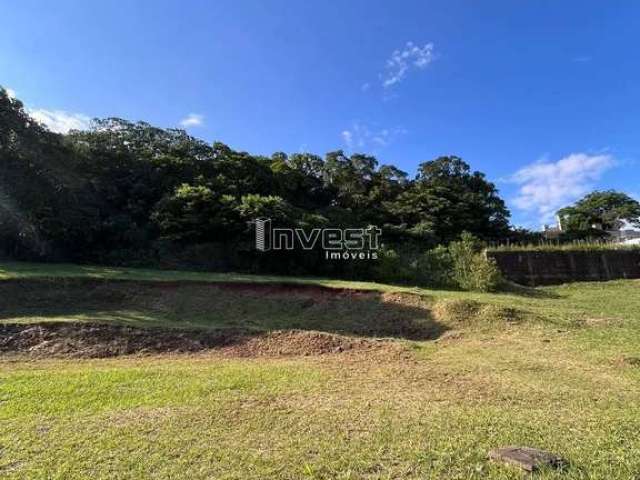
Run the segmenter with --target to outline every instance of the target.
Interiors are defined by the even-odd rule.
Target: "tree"
[[[62,136],[51,132],[30,118],[21,101],[9,97],[5,89],[0,87],[0,231],[0,249],[21,258],[55,256],[58,251],[68,259],[75,252],[82,252],[94,236],[99,221],[87,179],[77,170],[77,158]]]
[[[184,184],[177,188],[173,194],[162,199],[158,204],[151,215],[151,219],[156,223],[164,239],[182,242],[201,242],[224,241],[243,229],[237,210],[238,204],[232,196],[217,194],[207,187]]]
[[[419,226],[419,231],[424,234],[430,231],[440,242],[447,242],[456,239],[463,231],[467,231],[483,239],[490,240],[500,238],[508,232],[509,213],[494,184],[486,180],[483,173],[471,171],[469,165],[456,156],[450,156],[423,163],[419,167],[416,179],[397,199],[389,204],[390,209],[402,223],[410,226]]]
[[[272,271],[293,268],[300,273],[338,273],[342,266],[319,261],[319,255],[281,256],[271,262],[253,254],[249,222],[258,217],[271,217],[276,225],[310,228],[331,227],[357,228],[373,225],[383,228],[384,241],[400,255],[411,255],[437,243],[456,239],[464,229],[484,239],[494,239],[506,231],[508,213],[493,184],[457,157],[443,157],[421,165],[415,181],[392,165],[379,166],[376,157],[363,154],[346,155],[343,151],[328,152],[324,158],[308,153],[287,154],[279,151],[268,157],[235,150],[220,142],[210,144],[195,138],[183,130],[159,128],[144,122],[131,122],[120,118],[95,119],[90,129],[61,135],[51,132],[30,118],[20,101],[9,97],[0,87],[0,249],[14,257],[94,262],[162,261],[166,258],[213,245],[220,249],[212,264],[243,268],[255,259],[254,271]]]
[[[293,208],[283,198],[276,196],[263,196],[256,194],[249,194],[242,197],[239,204],[236,209],[242,221],[246,223],[261,217],[271,218],[275,224],[281,224],[287,227],[291,227],[295,225],[295,213]]]
[[[286,198],[292,203],[307,210],[314,210],[329,205],[331,197],[323,182],[321,176],[324,165],[320,157],[309,154],[294,154],[289,157],[281,152],[276,152],[270,159],[274,179],[275,189],[279,196]]]
[[[366,179],[361,173],[369,173],[371,164],[366,159],[358,157],[353,162],[342,150],[326,153],[324,168],[324,179],[326,184],[335,191],[335,204],[341,208],[353,210],[366,207],[366,194],[367,190]]]
[[[640,203],[624,193],[611,190],[606,191],[595,191],[587,195],[573,205],[559,210],[558,214],[563,230],[571,232],[587,231],[593,229],[606,231],[619,229],[627,222],[635,226],[640,226]]]

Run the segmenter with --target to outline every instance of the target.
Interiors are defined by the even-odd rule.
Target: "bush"
[[[406,282],[414,276],[412,271],[407,265],[405,259],[394,250],[390,249],[380,249],[378,255],[378,259],[374,268],[373,275],[375,281],[382,282]]]
[[[502,279],[500,272],[494,260],[487,257],[484,251],[484,244],[474,236],[468,233],[463,233],[459,241],[451,242],[448,249],[451,256],[453,269],[452,270],[453,279],[460,288],[464,290],[475,291],[494,291],[500,286]]]
[[[486,257],[485,253],[478,253],[473,256],[471,262],[469,272],[465,278],[457,280],[461,289],[465,290],[485,292],[490,291],[494,291],[498,289],[503,281],[501,273],[496,264],[494,259]]]
[[[417,280],[420,285],[425,285],[434,287],[447,288],[455,287],[456,285],[453,274],[453,263],[451,255],[448,249],[444,246],[439,246],[434,249],[426,251],[418,259],[416,267],[417,271],[416,274]]]

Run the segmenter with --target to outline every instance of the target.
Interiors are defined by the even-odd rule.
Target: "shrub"
[[[422,254],[413,265],[417,282],[422,285],[444,288],[457,288],[473,291],[492,291],[497,289],[502,282],[501,274],[494,260],[485,256],[485,244],[471,234],[464,233],[459,241],[451,242],[448,247],[439,246]],[[388,264],[384,270],[384,274],[390,274],[394,276],[407,275],[407,267],[401,268],[401,258],[393,258],[394,265]]]
[[[479,291],[485,292],[496,290],[502,282],[502,278],[499,270],[494,260],[487,257],[484,251],[484,244],[478,239],[472,235],[464,232],[459,241],[451,242],[448,249],[452,260],[452,271],[453,279],[462,290]]]
[[[444,246],[439,246],[434,249],[426,251],[418,258],[416,266],[416,275],[418,284],[444,288],[457,286],[453,274],[453,263],[451,255],[448,249]]]
[[[488,257],[483,253],[476,253],[471,260],[467,275],[457,281],[460,287],[465,290],[485,292],[497,290],[502,282],[502,277],[500,271],[497,266],[494,259]]]
[[[412,271],[407,265],[405,259],[394,250],[390,249],[380,249],[377,262],[373,272],[374,280],[381,282],[406,282],[414,276]]]

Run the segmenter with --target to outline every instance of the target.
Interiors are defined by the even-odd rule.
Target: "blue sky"
[[[535,228],[550,220],[557,209],[593,188],[614,188],[640,195],[640,54],[640,2],[585,1],[374,1],[354,0],[315,2],[284,0],[88,2],[0,1],[3,18],[0,33],[0,83],[14,91],[35,116],[55,129],[84,126],[88,117],[117,116],[167,127],[185,126],[191,134],[209,141],[220,140],[235,148],[259,154],[306,151],[322,154],[339,148],[376,154],[381,163],[394,163],[412,175],[420,162],[447,154],[459,155],[495,182],[513,213],[513,223]]]

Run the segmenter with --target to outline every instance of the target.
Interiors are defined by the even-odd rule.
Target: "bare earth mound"
[[[115,325],[72,322],[45,322],[34,324],[10,324],[0,325],[0,353],[24,354],[35,357],[99,358],[125,355],[171,353],[190,353],[206,351],[214,351],[226,356],[253,357],[301,356],[360,351],[400,351],[404,348],[395,342],[380,340],[371,340],[313,331],[286,330],[263,333],[252,333],[229,330],[210,331],[165,329],[156,328],[148,329]]]
[[[47,321],[107,325],[121,325],[143,329],[155,328],[176,328],[167,339],[169,343],[174,341],[175,331],[184,332],[201,327],[201,331],[212,332],[223,331],[248,332],[299,331],[320,332],[358,338],[399,338],[413,340],[425,340],[437,338],[450,327],[432,316],[432,300],[416,295],[384,292],[326,288],[312,285],[234,284],[181,282],[151,282],[84,279],[19,279],[0,281],[0,322],[13,325]],[[213,334],[214,340],[189,333],[188,338],[206,345],[213,341],[218,347],[220,338],[229,334]]]

